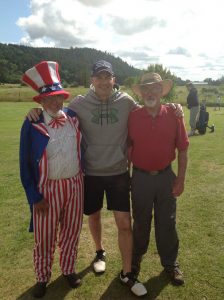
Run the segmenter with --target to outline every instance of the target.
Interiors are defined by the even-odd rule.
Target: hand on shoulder
[[[39,117],[42,111],[42,108],[33,108],[27,113],[26,117],[30,122],[34,121],[38,121],[39,119]]]
[[[184,113],[182,105],[177,103],[166,103],[166,107],[167,106],[173,109],[175,114],[178,118],[180,118],[184,117]]]

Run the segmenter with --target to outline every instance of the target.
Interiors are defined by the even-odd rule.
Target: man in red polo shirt
[[[147,251],[149,243],[152,215],[152,211],[154,207],[154,216],[156,243],[162,265],[169,276],[173,284],[181,285],[185,282],[177,261],[179,241],[176,229],[176,197],[180,196],[184,190],[184,183],[187,164],[187,151],[189,143],[183,118],[177,118],[172,109],[160,103],[161,98],[168,94],[172,86],[172,80],[162,80],[159,74],[155,73],[147,73],[142,76],[140,84],[134,86],[133,90],[144,103],[144,106],[130,113],[129,120],[129,132],[130,146],[129,151],[130,159],[133,165],[132,184],[132,194],[133,216],[134,221],[133,228],[134,244],[132,266],[133,272],[138,275],[142,258]],[[171,164],[176,158],[176,149],[178,158],[178,166],[177,175],[172,171]]]

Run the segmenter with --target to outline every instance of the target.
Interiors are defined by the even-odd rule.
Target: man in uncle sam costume
[[[53,260],[57,239],[60,250],[60,265],[62,273],[72,288],[77,287],[81,282],[75,272],[75,263],[77,255],[77,250],[83,215],[83,176],[80,163],[80,144],[81,136],[78,125],[78,121],[74,112],[68,109],[63,111],[63,101],[68,98],[69,94],[62,88],[58,71],[58,63],[50,61],[43,61],[26,71],[21,80],[33,88],[39,94],[32,99],[42,105],[43,109],[40,119],[36,122],[30,122],[27,118],[24,122],[21,130],[20,149],[20,169],[21,179],[30,206],[31,214],[30,231],[34,231],[34,265],[37,281],[33,293],[34,297],[39,298],[43,296],[46,292],[46,286],[50,279]]]

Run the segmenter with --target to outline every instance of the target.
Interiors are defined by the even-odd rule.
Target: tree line
[[[37,48],[12,44],[0,44],[0,83],[20,83],[22,75],[26,70],[43,60],[56,61],[59,63],[60,69],[60,74],[62,82],[69,85],[78,85],[89,86],[89,81],[91,70],[91,66],[98,60],[103,59],[109,61],[113,66],[118,83],[122,84],[127,77],[137,76],[140,74],[140,70],[129,65],[118,57],[116,57],[109,53],[89,48],[72,48],[68,49],[56,48]]]
[[[151,64],[144,70],[137,69],[125,62],[120,58],[113,55],[105,51],[105,52],[91,48],[75,48],[71,47],[70,49],[44,47],[38,48],[21,45],[11,44],[4,44],[0,43],[0,83],[21,83],[21,77],[26,70],[43,60],[57,61],[60,66],[60,75],[64,87],[71,86],[80,86],[88,87],[91,73],[91,66],[98,60],[103,59],[109,61],[113,66],[118,84],[128,87],[137,82],[138,82],[140,75],[145,72],[156,72],[160,74],[163,79],[172,79],[177,86],[185,85],[188,80],[185,81],[171,73],[168,69],[159,64]],[[207,78],[203,81],[211,85],[219,85],[224,84],[224,75],[220,79],[214,80],[211,78]]]

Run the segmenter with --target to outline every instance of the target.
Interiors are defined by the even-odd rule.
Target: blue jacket
[[[191,89],[187,97],[187,105],[188,109],[191,109],[193,107],[199,106],[199,102],[197,90],[196,88],[191,88]]]
[[[43,133],[34,126],[34,124],[39,124],[44,122],[42,113],[38,121],[31,123],[27,118],[24,122],[21,129],[20,144],[20,173],[21,181],[25,191],[28,201],[30,207],[31,217],[29,229],[31,233],[33,230],[33,204],[37,203],[43,199],[43,195],[38,191],[38,185],[40,177],[39,170],[39,163],[47,146],[49,140],[49,136]],[[66,114],[71,117],[75,117],[76,113],[69,109],[63,109]]]

